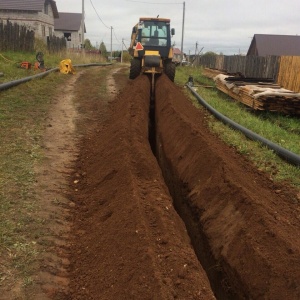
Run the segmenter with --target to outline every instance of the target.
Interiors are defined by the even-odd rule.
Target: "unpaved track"
[[[44,299],[215,299],[211,287],[220,299],[300,299],[300,241],[299,237],[300,211],[296,193],[286,186],[275,185],[264,174],[260,173],[232,149],[226,146],[207,129],[205,113],[195,109],[178,88],[162,75],[157,81],[156,92],[156,142],[158,162],[152,152],[148,139],[150,84],[147,77],[141,76],[133,81],[127,80],[125,72],[112,70],[106,81],[107,89],[104,94],[92,88],[98,84],[94,79],[97,69],[92,69],[77,77],[72,90],[76,98],[76,125],[71,142],[76,141],[76,147],[70,153],[69,161],[73,168],[71,177],[68,163],[66,177],[69,181],[68,199],[61,207],[67,214],[64,231],[69,237],[61,236],[61,247],[53,248],[53,256],[64,261],[62,273],[60,268],[53,275],[63,275],[63,285],[58,279],[47,285],[47,277],[43,282]],[[65,198],[67,189],[63,180]],[[220,297],[227,290],[228,294]]]

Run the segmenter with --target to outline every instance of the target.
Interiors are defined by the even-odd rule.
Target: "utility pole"
[[[124,39],[122,38],[121,52],[121,64],[123,61],[123,43]]]
[[[124,38],[122,38],[121,52],[121,64],[123,61],[123,48]]]
[[[183,54],[183,46],[184,34],[184,30],[185,14],[185,0],[183,3],[183,17],[182,28],[182,32],[181,47],[181,63],[180,63],[182,66]]]
[[[110,57],[111,57],[110,61],[112,62],[112,32],[113,28],[111,25],[111,45],[110,50],[111,48],[111,53]]]
[[[84,20],[85,18],[84,5],[84,0],[82,0],[82,25],[81,23],[82,29],[82,49],[84,49],[84,22],[85,24]]]

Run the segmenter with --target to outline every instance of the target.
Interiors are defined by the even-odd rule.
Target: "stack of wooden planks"
[[[256,110],[263,110],[282,113],[292,115],[300,115],[300,94],[283,88],[269,79],[257,78],[246,78],[236,77],[220,74],[213,78],[218,89],[227,94],[234,99]]]
[[[223,74],[225,73],[221,71],[216,69],[204,68],[202,72],[203,77],[204,76],[212,79],[219,74]]]

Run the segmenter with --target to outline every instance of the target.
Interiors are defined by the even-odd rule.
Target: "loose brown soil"
[[[133,81],[128,80],[122,69],[113,70],[108,78],[107,93],[94,92],[93,74],[100,70],[94,69],[76,75],[73,84],[74,97],[71,120],[76,120],[76,127],[67,122],[66,137],[63,132],[45,137],[50,148],[52,140],[57,144],[55,153],[49,153],[47,165],[53,168],[41,172],[53,181],[48,187],[61,200],[59,205],[45,207],[45,211],[57,211],[57,228],[50,222],[48,227],[55,231],[54,245],[45,256],[44,268],[37,277],[41,284],[40,293],[31,299],[213,299],[267,299],[300,299],[300,210],[296,192],[287,186],[276,185],[232,149],[224,144],[207,129],[205,112],[196,109],[180,90],[164,76],[157,78],[155,101],[155,117],[149,118],[150,94],[150,83],[148,77],[142,75]],[[156,139],[151,136],[149,144],[149,131],[154,129],[148,122],[155,122]],[[55,118],[66,121],[64,114],[55,114]],[[58,171],[62,176],[51,176]]]

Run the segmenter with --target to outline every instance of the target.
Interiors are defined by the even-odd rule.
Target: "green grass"
[[[57,85],[68,77],[59,73],[52,73],[45,79],[38,79],[2,92],[0,103],[0,138],[1,142],[0,149],[0,264],[0,286],[5,281],[7,270],[11,271],[11,278],[21,278],[23,286],[31,283],[30,275],[32,271],[34,261],[39,252],[37,242],[37,228],[41,228],[40,221],[34,217],[36,211],[40,209],[34,191],[35,174],[34,165],[42,160],[41,138],[43,133],[43,125],[51,103],[51,99],[56,90]]]
[[[57,87],[64,84],[69,76],[55,71],[44,78],[36,79],[4,91],[0,91],[0,213],[0,286],[8,290],[16,286],[26,287],[32,285],[33,281],[32,275],[36,272],[36,262],[40,254],[50,245],[41,237],[45,236],[45,221],[39,217],[41,209],[35,190],[35,183],[36,179],[35,166],[42,163],[43,158],[42,139],[53,97],[58,93]],[[21,69],[18,66],[21,61],[35,61],[35,53],[28,53],[2,52],[0,59],[0,72],[4,72],[4,77],[0,77],[0,83],[25,77],[36,73],[37,71]],[[86,55],[80,56],[76,54],[68,55],[61,53],[54,55],[50,55],[45,52],[44,58],[46,67],[57,67],[61,59],[70,58],[74,64],[84,64],[94,62],[104,62],[101,58],[90,57]],[[82,89],[82,93],[86,96],[86,89]],[[104,84],[99,86],[105,86],[105,77],[103,77]]]
[[[26,52],[22,53],[16,52],[9,51],[5,52],[0,52],[0,73],[4,73],[4,76],[0,77],[0,84],[25,77],[34,75],[41,72],[38,70],[34,70],[33,66],[36,61],[36,52]],[[58,67],[61,60],[67,59],[71,59],[73,65],[80,64],[97,63],[101,63],[105,62],[105,59],[99,55],[89,55],[88,53],[80,55],[80,54],[63,51],[59,53],[55,54],[50,54],[44,49],[42,49],[44,54],[44,62],[46,69],[49,69]],[[32,64],[32,68],[28,70],[20,67],[22,61],[27,61]]]
[[[279,114],[267,112],[254,112],[242,104],[234,101],[229,97],[215,88],[211,88],[197,87],[197,93],[209,104],[221,113],[239,124],[293,152],[300,155],[300,118],[296,117],[286,116]],[[280,181],[288,181],[292,184],[300,188],[300,168],[290,165],[281,159],[272,151],[261,146],[259,143],[251,141],[238,132],[230,128],[217,120],[213,117],[209,117],[209,125],[212,131],[218,134],[222,140],[234,147],[243,155],[247,156],[259,169],[268,173],[273,180]],[[190,67],[178,67],[175,80],[177,84],[182,85],[187,82],[189,75],[193,76],[195,85],[202,85],[215,86],[213,80],[202,76],[202,69]],[[192,94],[186,91],[191,100],[199,109],[203,109]]]

